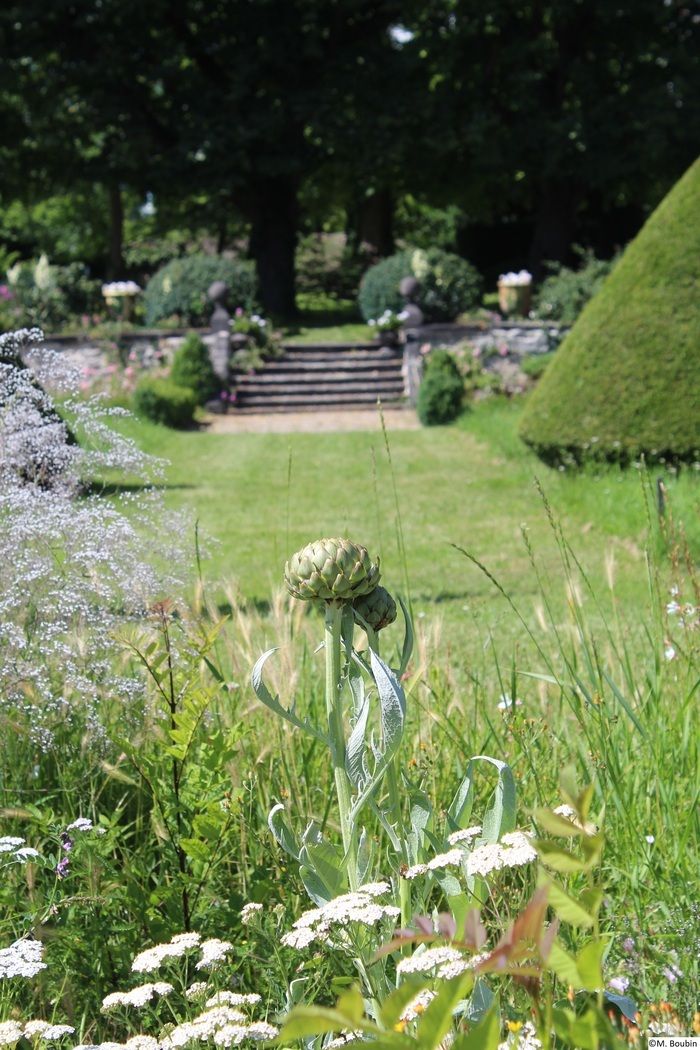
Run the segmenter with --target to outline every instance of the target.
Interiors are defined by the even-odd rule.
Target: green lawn
[[[439,608],[448,624],[464,624],[464,608],[493,624],[503,613],[512,618],[490,582],[450,546],[456,544],[471,550],[530,612],[538,589],[520,531],[524,525],[545,574],[552,574],[553,590],[564,598],[557,545],[534,479],[539,478],[555,514],[598,588],[603,590],[614,557],[617,596],[636,602],[645,592],[647,576],[643,554],[651,526],[639,471],[565,474],[546,468],[521,443],[515,434],[521,403],[493,400],[478,407],[453,426],[391,433],[389,439],[414,612],[430,614]],[[281,580],[285,556],[320,535],[347,534],[381,555],[385,581],[390,588],[404,590],[391,468],[379,424],[375,433],[214,435],[203,432],[178,432],[133,420],[127,430],[147,450],[168,460],[166,503],[173,508],[189,507],[204,535],[216,538],[206,572],[213,581],[236,578],[245,597],[264,602]],[[700,480],[692,474],[666,479],[676,519],[683,521],[692,543],[700,549],[697,508],[700,500]]]

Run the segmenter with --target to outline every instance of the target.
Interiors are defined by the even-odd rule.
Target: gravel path
[[[346,411],[319,411],[288,413],[210,415],[205,424],[208,432],[216,434],[243,433],[282,433],[352,431],[373,431],[382,429],[377,409]],[[415,430],[421,427],[414,410],[409,409],[385,409],[384,414],[387,430]]]

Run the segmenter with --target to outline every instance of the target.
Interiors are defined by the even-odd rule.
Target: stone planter
[[[517,316],[528,317],[531,307],[531,284],[514,285],[498,282],[499,309],[506,317]]]
[[[399,330],[389,330],[375,334],[374,341],[380,346],[394,347],[399,345],[401,340],[401,334]]]

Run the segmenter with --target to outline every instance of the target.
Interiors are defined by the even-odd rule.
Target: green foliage
[[[251,309],[255,300],[255,279],[252,264],[216,256],[194,254],[171,260],[158,270],[149,281],[144,292],[145,319],[147,324],[154,324],[177,315],[182,324],[202,326],[208,323],[213,307],[206,295],[210,285],[217,280],[223,280],[229,287],[229,303],[234,307],[240,306],[247,310]]]
[[[134,392],[133,401],[134,410],[140,416],[153,422],[176,428],[184,428],[192,424],[198,400],[194,391],[188,387],[180,386],[168,379],[145,376],[138,384]]]
[[[597,259],[590,250],[581,252],[581,264],[576,270],[562,265],[554,265],[553,272],[540,286],[535,303],[535,313],[544,320],[558,321],[565,325],[570,325],[575,322],[586,304],[598,291],[615,264],[615,260],[609,261]]]
[[[189,333],[175,353],[170,374],[171,381],[179,386],[191,389],[196,395],[197,403],[201,405],[216,396],[220,385],[214,372],[208,348],[201,337],[195,333]]]
[[[522,362],[521,367],[523,372],[530,378],[534,380],[540,379],[555,356],[555,351],[528,356]]]
[[[449,349],[437,348],[430,353],[426,360],[423,378],[418,392],[417,412],[422,423],[427,426],[446,424],[455,419],[462,410],[464,399],[464,382],[457,364]]]
[[[50,263],[46,255],[42,255],[38,260],[15,263],[7,269],[8,293],[13,297],[4,304],[5,308],[12,316],[14,325],[39,326],[50,332],[61,328],[77,315],[88,314],[104,305],[100,292],[100,283],[90,278],[87,268],[78,262],[59,267]]]
[[[458,314],[478,306],[482,281],[474,267],[458,256],[436,249],[415,249],[398,253],[378,263],[367,271],[362,280],[359,293],[360,310],[366,320],[378,318],[385,310],[400,311],[403,301],[398,289],[401,279],[407,276],[415,276],[421,284],[417,300],[427,321],[453,321]]]
[[[696,293],[700,272],[700,161],[696,162],[657,208],[588,306],[558,351],[556,359],[528,402],[521,426],[521,436],[548,462],[581,462],[587,458],[608,459],[624,462],[643,454],[649,459],[694,459],[700,449],[700,418],[696,396],[700,385],[700,314]]]
[[[319,293],[336,298],[354,299],[357,295],[358,288],[364,267],[362,258],[352,253],[346,243],[346,235],[339,233],[312,233],[301,239],[296,251],[296,285],[298,293],[315,294]]]

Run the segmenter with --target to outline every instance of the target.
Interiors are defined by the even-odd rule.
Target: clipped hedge
[[[197,404],[196,394],[190,388],[180,386],[168,379],[145,376],[140,380],[134,392],[133,401],[134,410],[139,415],[153,422],[176,428],[185,428],[192,425]]]
[[[479,307],[482,280],[473,266],[458,256],[438,249],[417,249],[400,252],[381,261],[367,271],[362,279],[358,298],[360,309],[365,320],[376,319],[386,310],[400,311],[404,303],[397,286],[404,277],[415,276],[421,284],[417,302],[425,316],[426,321],[453,321],[459,313]]]
[[[464,381],[453,357],[447,349],[434,349],[426,359],[424,374],[418,393],[417,406],[417,413],[420,420],[425,426],[448,424],[462,413],[465,389]]]
[[[650,460],[695,460],[700,449],[700,219],[700,159],[687,172],[656,209],[574,325],[529,400],[521,421],[520,435],[544,460],[554,463],[579,463],[588,458],[607,459],[625,463],[643,454]]]
[[[143,299],[146,324],[151,325],[174,317],[183,325],[200,326],[208,324],[214,306],[207,297],[207,292],[213,281],[222,280],[229,286],[229,303],[232,309],[240,307],[248,311],[255,306],[256,282],[253,264],[245,261],[235,261],[223,257],[195,254],[171,260],[155,273],[146,286]]]
[[[213,369],[208,348],[200,336],[195,333],[189,333],[175,353],[170,374],[171,381],[179,386],[191,389],[196,395],[197,403],[202,405],[216,396],[221,385]]]

